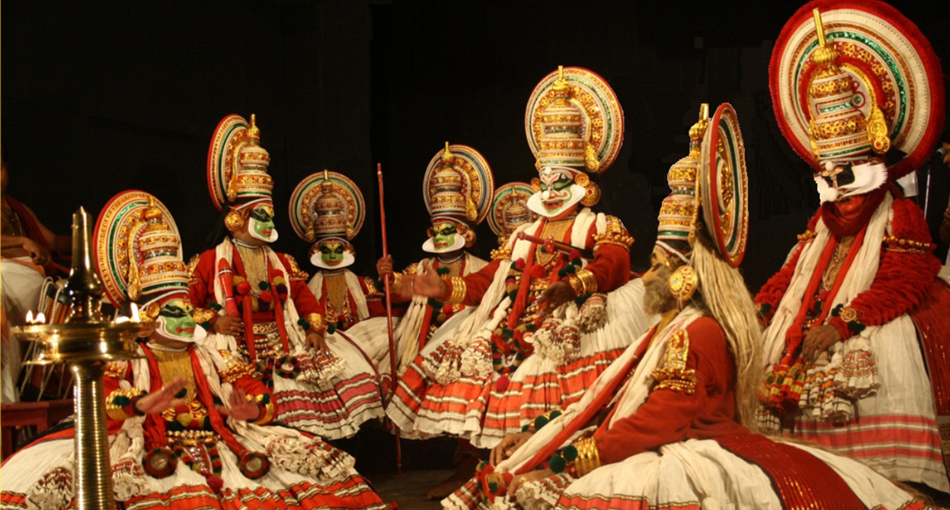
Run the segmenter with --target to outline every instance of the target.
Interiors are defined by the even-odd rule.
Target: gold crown
[[[334,192],[333,183],[329,176],[329,171],[324,169],[324,178],[321,184],[321,194],[314,202],[313,210],[315,214],[311,226],[312,232],[311,236],[313,241],[330,237],[348,236],[348,227],[346,211],[344,200]]]
[[[166,293],[172,290],[188,290],[188,273],[180,252],[180,239],[150,196],[149,204],[142,213],[142,218],[130,231],[129,247],[128,294],[131,299]]]
[[[259,145],[260,137],[260,131],[256,124],[256,114],[251,114],[250,125],[243,134],[242,142],[238,146],[236,162],[236,168],[232,171],[227,190],[228,200],[232,202],[243,199],[271,198],[273,188],[273,181],[267,172],[270,161],[269,153]]]
[[[538,170],[547,166],[574,167],[579,171],[586,167],[593,171],[597,168],[590,168],[588,153],[589,145],[586,133],[585,118],[579,106],[572,99],[571,87],[564,77],[563,66],[559,66],[557,78],[551,90],[553,104],[544,110],[541,116],[541,125],[542,133],[538,142],[539,149],[536,166]]]
[[[810,79],[807,89],[812,115],[809,125],[809,133],[813,154],[817,161],[834,160],[850,160],[857,161],[869,158],[872,150],[879,155],[890,149],[887,127],[880,109],[872,105],[868,119],[862,112],[860,101],[864,101],[861,96],[853,94],[852,77],[837,65],[838,53],[833,44],[827,42],[820,12],[816,7],[813,12],[818,46],[810,57],[817,68]]]
[[[669,241],[687,241],[698,211],[698,203],[696,195],[696,187],[697,177],[701,164],[700,160],[702,139],[708,126],[709,111],[708,104],[701,105],[698,121],[689,128],[690,147],[689,154],[672,165],[668,173],[667,179],[672,193],[663,200],[658,218],[659,227],[657,239]]]

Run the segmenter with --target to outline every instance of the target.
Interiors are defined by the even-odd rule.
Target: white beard
[[[882,186],[887,180],[887,167],[882,163],[866,163],[852,167],[855,179],[853,183],[833,188],[819,175],[814,177],[821,203],[832,201],[845,197],[865,194]]]

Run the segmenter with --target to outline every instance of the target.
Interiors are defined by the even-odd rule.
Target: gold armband
[[[254,372],[254,368],[250,365],[245,363],[237,358],[229,350],[220,350],[219,352],[224,360],[226,361],[227,365],[224,369],[219,371],[219,375],[223,383],[231,383],[245,376],[252,376]]]
[[[511,255],[511,249],[507,245],[503,245],[503,246],[497,249],[491,251],[491,260],[505,260],[510,259]]]
[[[192,317],[198,325],[202,325],[206,323],[210,323],[217,313],[212,310],[203,308],[199,308],[195,307],[192,313]]]
[[[451,292],[449,296],[445,301],[445,303],[454,305],[461,304],[464,300],[467,293],[467,287],[464,278],[455,276],[448,279],[445,281],[449,284]]]
[[[107,363],[104,375],[105,377],[109,377],[120,380],[124,378],[128,366],[128,362],[124,360],[120,361],[115,361]]]
[[[613,216],[606,216],[606,227],[603,233],[594,234],[593,238],[595,242],[595,246],[602,244],[614,244],[628,250],[634,242],[634,238],[630,236],[620,219]]]
[[[404,276],[400,273],[393,273],[392,287],[390,288],[393,290],[400,288],[402,285],[404,280]]]
[[[800,242],[809,243],[815,240],[816,234],[813,230],[807,230],[803,233],[798,235],[797,237]]]
[[[883,243],[887,245],[886,251],[889,251],[903,253],[912,253],[921,254],[926,253],[931,248],[932,244],[909,239],[898,238],[895,236],[884,236]]]
[[[301,281],[305,282],[309,280],[310,277],[308,273],[302,270],[299,266],[295,258],[288,254],[284,254],[289,266],[288,269],[287,274],[289,281]]]
[[[688,333],[682,329],[675,332],[669,340],[662,365],[654,370],[652,375],[658,382],[657,389],[667,389],[678,392],[682,391],[689,395],[694,393],[697,383],[695,370],[687,368],[687,360],[689,345]]]
[[[586,437],[575,440],[573,444],[577,451],[577,457],[574,463],[574,468],[578,478],[585,476],[602,465],[599,455],[599,450],[595,437]]]
[[[106,412],[108,417],[113,420],[122,421],[141,414],[135,410],[136,399],[146,393],[136,388],[126,390],[122,389],[111,392],[106,399]]]

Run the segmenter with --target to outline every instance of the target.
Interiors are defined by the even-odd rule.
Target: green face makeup
[[[273,208],[266,206],[258,206],[253,209],[250,214],[250,217],[254,219],[253,225],[254,231],[258,238],[265,240],[269,240],[271,237],[275,227],[274,220],[274,213]]]
[[[164,331],[170,336],[185,339],[193,339],[195,330],[196,323],[191,314],[193,306],[183,300],[177,299],[167,302],[160,311],[158,315],[164,319]]]
[[[321,261],[328,266],[336,266],[342,263],[344,255],[344,247],[342,243],[336,242],[327,242],[320,246]]]
[[[458,232],[456,227],[451,223],[440,223],[442,224],[433,225],[433,244],[435,248],[440,249],[449,248],[453,247],[456,241],[455,234]]]

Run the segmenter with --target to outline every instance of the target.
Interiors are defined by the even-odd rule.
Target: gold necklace
[[[539,237],[544,240],[552,238],[556,241],[563,242],[564,236],[574,223],[575,215],[561,220],[551,221],[546,221],[542,228],[542,232]],[[536,248],[535,261],[545,267],[554,260],[558,254],[557,250],[552,253],[546,253],[542,250],[543,246],[539,244]]]
[[[156,359],[161,377],[164,384],[168,384],[180,378],[185,379],[185,388],[187,392],[184,398],[187,404],[196,398],[196,385],[190,355],[187,350],[175,351],[170,351],[151,349]]]
[[[250,285],[250,292],[252,296],[259,297],[261,290],[259,284],[265,281],[270,281],[267,277],[267,259],[265,251],[263,247],[249,248],[236,243],[234,244],[240,256],[244,266],[245,277]]]
[[[345,279],[345,274],[341,272],[340,273],[327,275],[324,276],[324,283],[326,290],[327,302],[333,310],[341,311],[347,308],[348,300],[348,291]]]

